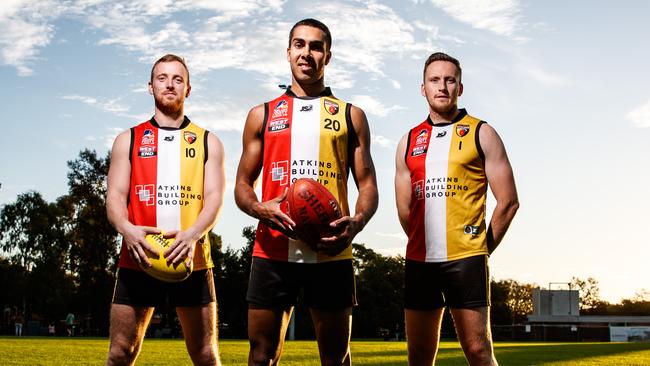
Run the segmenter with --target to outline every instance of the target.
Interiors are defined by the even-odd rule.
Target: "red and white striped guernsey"
[[[460,109],[457,117],[450,123],[434,126],[429,118],[409,131],[405,156],[405,160],[411,174],[411,198],[406,259],[428,262],[444,262],[487,253],[485,206],[488,185],[484,168],[484,158],[479,141],[479,128],[484,122],[467,114],[466,109]]]
[[[128,200],[128,209],[129,221],[136,225],[158,227],[164,231],[184,230],[194,224],[203,206],[203,190],[204,168],[207,157],[207,143],[208,131],[195,125],[186,117],[179,128],[160,127],[152,116],[152,119],[131,128],[130,160],[131,164],[130,190]],[[197,242],[194,255],[194,269],[199,270],[213,267],[210,252],[210,246],[207,234]],[[135,269],[140,269],[127,252],[126,246],[122,245],[119,266]]]
[[[262,192],[262,202],[278,197],[295,179],[308,178],[316,179],[328,189],[337,199],[344,215],[349,215],[347,195],[347,186],[349,153],[348,140],[355,137],[350,117],[350,105],[333,97],[329,88],[325,89],[321,96],[312,98],[296,96],[289,88],[285,94],[265,104],[265,115],[261,133],[263,141]],[[257,230],[253,256],[289,262],[314,263],[353,258],[351,245],[337,256],[330,256],[313,251],[308,245],[290,238],[260,222]]]

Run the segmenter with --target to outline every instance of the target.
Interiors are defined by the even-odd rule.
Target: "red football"
[[[295,181],[289,188],[286,198],[286,204],[284,208],[296,225],[294,229],[299,239],[308,244],[315,244],[323,237],[331,236],[333,231],[329,224],[342,216],[340,207],[335,197],[321,184],[313,179],[302,178]]]

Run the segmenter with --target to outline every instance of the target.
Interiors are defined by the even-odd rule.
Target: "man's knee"
[[[474,340],[470,342],[469,341],[465,351],[468,359],[472,365],[495,365],[493,351],[491,342],[488,340]]]
[[[124,342],[118,342],[110,345],[107,362],[107,365],[129,365],[133,364],[139,352],[140,348],[139,344],[132,345]]]
[[[321,365],[324,366],[338,366],[345,365],[347,360],[349,356],[347,352],[342,355],[321,355]]]
[[[280,356],[280,349],[279,345],[275,344],[275,345],[267,340],[254,339],[250,339],[249,365],[274,365],[278,360]]]
[[[195,365],[218,365],[218,356],[217,345],[211,342],[207,342],[202,344],[186,344],[189,355]]]

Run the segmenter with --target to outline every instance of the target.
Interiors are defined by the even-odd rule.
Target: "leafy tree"
[[[71,244],[69,266],[78,284],[77,300],[69,310],[78,312],[78,318],[85,318],[94,323],[93,328],[97,328],[101,334],[107,334],[108,310],[113,288],[119,244],[117,234],[109,222],[106,214],[105,201],[107,188],[106,183],[110,160],[109,154],[99,158],[95,151],[82,150],[77,159],[68,162],[69,171],[68,176],[69,193],[66,199],[71,211],[69,240]]]
[[[59,218],[61,212],[57,205],[46,202],[38,192],[31,191],[18,196],[16,202],[3,206],[0,216],[0,249],[9,254],[10,261],[19,265],[29,272],[38,265],[50,264],[62,269],[68,250]]]
[[[508,310],[510,316],[511,324],[521,323],[527,319],[527,315],[531,314],[533,309],[532,298],[532,291],[535,286],[534,284],[521,283],[515,280],[509,279],[495,282],[492,282],[492,314],[498,314],[498,320],[502,325],[506,318],[503,313],[504,307]]]
[[[504,281],[496,281],[492,278],[490,286],[491,286],[490,292],[491,300],[490,315],[491,323],[495,325],[509,325],[514,323],[510,309],[507,304],[508,297],[510,292],[510,287],[508,282]]]
[[[64,309],[67,298],[73,293],[73,284],[66,270],[66,263],[69,250],[69,245],[66,239],[63,200],[61,199],[54,203],[47,203],[38,192],[28,192],[18,196],[16,202],[5,205],[0,213],[0,247],[8,256],[9,267],[20,268],[20,282],[24,285],[15,288],[15,292],[11,292],[15,305],[29,304],[26,315],[29,319],[32,315],[56,319]]]
[[[393,332],[397,328],[403,333],[404,318],[403,313],[403,294],[404,258],[400,256],[392,257],[379,254],[361,244],[353,244],[355,266],[357,273],[357,296],[359,304],[355,311],[353,325],[354,336],[369,337],[376,337],[380,328]]]
[[[591,310],[597,308],[601,305],[602,301],[600,298],[600,291],[598,281],[592,277],[590,277],[585,280],[583,280],[577,277],[573,277],[570,283],[571,288],[576,288],[579,290],[580,302],[580,310],[589,312]]]
[[[213,261],[215,259],[215,284],[217,295],[220,328],[223,336],[228,337],[247,337],[247,313],[248,305],[246,299],[246,294],[250,272],[252,253],[255,237],[255,227],[249,226],[242,229],[242,235],[246,241],[246,245],[237,251],[231,248],[217,252],[217,247],[221,248],[221,237],[215,234],[211,235]]]

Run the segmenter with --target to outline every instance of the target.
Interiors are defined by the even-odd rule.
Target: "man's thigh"
[[[146,329],[153,314],[154,307],[134,307],[130,305],[112,303],[110,313],[110,339],[111,347],[118,346],[122,347],[126,346],[131,347],[140,344],[145,335]]]
[[[497,365],[494,355],[490,328],[489,311],[489,307],[479,307],[481,308],[461,309],[451,309],[451,313],[454,319],[457,335],[466,356],[470,364],[475,365]]]
[[[411,364],[432,364],[438,349],[441,325],[444,308],[440,308],[433,310],[421,310],[405,309],[406,334],[408,347],[409,359]]]
[[[176,310],[182,327],[186,345],[191,355],[199,353],[207,347],[212,348],[215,355],[217,354],[217,309],[216,302],[212,302],[207,304],[197,306],[177,307]]]
[[[320,356],[322,361],[328,360],[327,364],[334,363],[341,364],[349,352],[349,344],[351,332],[352,318],[352,307],[345,308],[336,310],[311,308],[310,310],[318,344]]]

